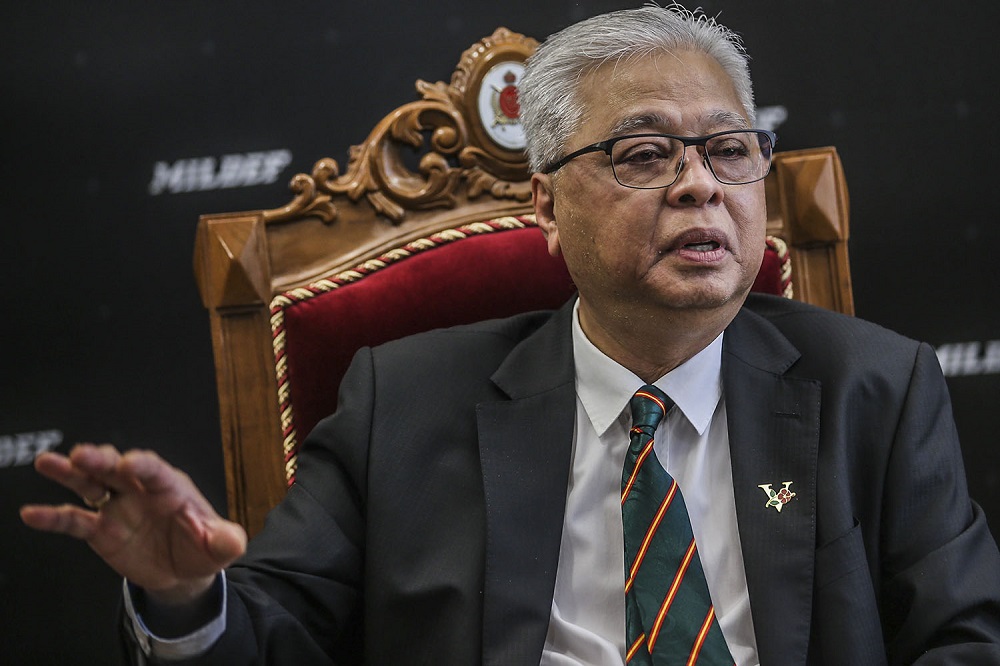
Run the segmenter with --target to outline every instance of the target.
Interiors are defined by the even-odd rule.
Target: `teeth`
[[[711,251],[719,247],[719,243],[712,241],[708,241],[700,243],[693,243],[685,245],[685,247],[701,252],[706,252]]]

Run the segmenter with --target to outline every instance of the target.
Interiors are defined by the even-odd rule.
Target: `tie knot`
[[[651,385],[647,385],[640,388],[634,395],[630,401],[633,428],[648,428],[651,435],[673,403],[661,390]]]

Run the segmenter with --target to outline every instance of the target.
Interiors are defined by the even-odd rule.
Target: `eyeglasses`
[[[638,189],[656,189],[668,187],[676,181],[684,166],[687,146],[703,147],[702,159],[719,183],[730,185],[748,184],[763,179],[769,172],[776,135],[769,130],[751,129],[719,132],[699,137],[691,137],[649,133],[620,136],[590,145],[573,152],[544,169],[542,173],[551,174],[578,156],[593,152],[604,152],[609,156],[616,181],[626,187]]]

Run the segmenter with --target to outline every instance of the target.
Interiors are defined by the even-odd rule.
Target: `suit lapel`
[[[540,658],[549,619],[563,525],[576,404],[571,337],[572,302],[513,350],[492,379],[511,400],[479,404],[477,411],[487,519],[487,540],[484,583],[483,664],[534,663]],[[785,375],[799,354],[771,323],[744,309],[725,333],[722,371],[725,389],[737,515],[760,663],[805,664],[808,647],[813,594],[820,389],[819,382]],[[778,492],[787,480],[796,496],[779,511],[767,505],[768,496],[758,485],[769,484]]]
[[[727,331],[724,341],[723,372],[738,522],[760,663],[805,664],[812,611],[816,521],[816,489],[819,430],[820,385],[815,381],[790,377],[784,374],[800,355],[768,321],[744,309]],[[769,484],[776,493],[787,483],[796,496],[778,510],[767,505],[768,493],[758,485]]]
[[[511,400],[478,404],[477,411],[487,519],[483,630],[483,664],[537,663],[542,651],[550,615],[565,509],[576,404],[571,338],[572,303],[557,313],[550,321],[516,347],[492,379]]]

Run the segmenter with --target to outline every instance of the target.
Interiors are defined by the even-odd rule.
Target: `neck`
[[[702,310],[653,310],[646,308],[636,311],[617,310],[609,315],[601,315],[581,297],[579,312],[581,326],[590,341],[604,353],[648,383],[654,382],[704,349],[727,327],[737,313],[741,303],[731,304],[727,307]]]

